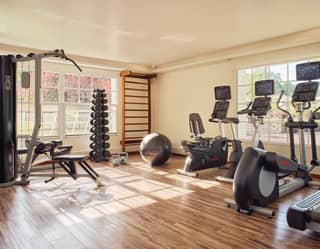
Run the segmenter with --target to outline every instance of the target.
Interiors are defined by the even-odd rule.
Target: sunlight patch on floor
[[[64,190],[60,189],[54,189],[49,191],[45,191],[42,193],[49,197],[55,197],[60,195],[64,195],[66,192]]]
[[[174,185],[169,184],[154,180],[150,180],[152,179],[148,180],[146,180],[150,183],[155,184],[159,186],[168,188],[174,186]]]
[[[128,211],[131,208],[117,201],[112,201],[114,202],[111,202],[96,206],[95,208],[103,213],[103,214],[108,215],[116,214],[122,212]]]
[[[189,189],[178,187],[172,187],[171,189],[176,191],[179,192],[183,193],[184,194],[189,194],[194,192],[194,191]]]
[[[115,179],[116,182],[123,183],[134,181],[141,180],[145,178],[140,176],[134,175],[131,176],[128,176]]]
[[[80,215],[81,214],[87,218],[91,219],[103,217],[104,215],[96,209],[92,207],[88,207],[90,208],[85,208],[80,211]]]
[[[136,181],[124,184],[127,186],[139,191],[140,192],[151,192],[153,191],[162,189],[163,187],[158,185],[145,180],[140,180],[142,181]]]
[[[140,161],[141,162],[132,162],[131,161],[130,166],[142,166],[147,167],[145,166],[150,167],[148,164]]]
[[[74,224],[74,223],[70,218],[63,214],[58,214],[56,217],[58,221],[60,221],[63,225],[68,226],[70,226]]]
[[[112,169],[112,171],[110,168],[108,171],[107,169],[104,173],[103,171],[103,176],[110,178],[118,178],[128,176],[132,175],[131,174],[117,170]]]
[[[149,194],[151,195],[158,198],[165,200],[170,199],[184,195],[184,193],[179,192],[172,189],[162,189],[164,190],[160,190],[152,192]]]
[[[47,184],[44,183],[45,178],[37,178],[37,181],[33,181],[26,189],[42,205],[44,210],[54,216],[61,223],[66,226],[70,226],[74,224],[83,222],[87,219],[98,219],[107,216],[117,214],[156,203],[162,200],[167,200],[183,196],[195,191],[163,182],[159,180],[148,179],[144,176],[136,175],[122,171],[123,170],[110,167],[99,169],[101,180],[106,186],[96,189],[94,188],[92,180],[88,178],[80,178],[76,181],[70,178],[59,178]],[[199,181],[199,180],[183,176],[170,174],[162,170],[153,168],[146,164],[142,163],[137,163],[133,166],[138,170],[150,172],[162,177],[175,178],[189,182]],[[210,185],[209,183],[203,182],[202,188]],[[60,205],[60,209],[55,207]],[[145,193],[146,195],[140,194]]]
[[[136,208],[152,204],[157,202],[157,201],[148,197],[147,197],[140,195],[138,196],[137,196],[129,198],[122,200],[121,199],[121,203],[123,203],[128,206],[132,208]]]
[[[196,181],[198,181],[198,179],[187,176],[176,174],[173,174],[165,176],[167,177],[167,178],[176,180],[186,183],[190,183]]]
[[[57,209],[61,212],[56,216],[59,221],[63,224],[67,226],[68,226],[72,225],[76,223],[80,223],[84,221],[70,212],[66,212],[64,209],[60,208],[59,209]]]
[[[166,175],[170,173],[162,170],[157,170],[153,172],[154,174],[161,175]]]
[[[46,211],[52,214],[52,215],[56,215],[60,214],[59,210],[57,209],[53,206],[47,201],[46,200],[42,200],[41,199],[40,204],[45,207]]]
[[[134,168],[144,171],[148,172],[152,172],[157,171],[149,166],[131,166]]]
[[[112,186],[107,189],[108,193],[111,193],[113,195],[113,199],[116,200],[118,200],[134,196],[138,194],[139,193],[130,190],[124,187],[117,185],[113,185],[115,186]]]
[[[217,181],[202,180],[198,180],[198,181],[191,182],[190,184],[197,187],[204,189],[207,189],[213,187],[220,186],[221,184]]]

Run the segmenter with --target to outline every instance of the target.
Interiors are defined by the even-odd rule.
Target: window
[[[298,61],[281,64],[274,64],[238,70],[237,80],[238,78],[237,95],[238,109],[244,109],[254,96],[254,85],[255,81],[266,79],[274,79],[275,85],[275,93],[272,97],[272,109],[265,119],[265,123],[261,130],[261,140],[266,143],[288,143],[289,141],[287,130],[284,125],[288,117],[276,107],[276,102],[281,91],[284,90],[284,95],[280,104],[283,108],[288,110],[291,112],[295,112],[295,111],[291,104],[291,97],[297,83],[296,78],[296,66],[297,64],[309,61],[320,60],[318,59],[313,59],[311,60]],[[238,126],[238,133],[239,139],[251,140],[253,132],[253,129],[251,125],[248,121],[245,115],[239,116],[240,122]],[[320,106],[320,96],[318,96],[315,105]],[[310,144],[309,136],[306,133],[306,143]],[[317,139],[320,138],[320,132],[317,132]],[[299,142],[298,137],[294,140],[297,144]]]
[[[54,72],[43,72],[42,77],[42,110],[41,123],[40,136],[58,136],[58,120],[59,98],[59,73]]]
[[[117,133],[118,81],[116,77],[109,76],[101,69],[94,69],[83,67],[85,73],[74,73],[75,70],[69,70],[73,73],[68,73],[68,65],[57,63],[51,64],[46,61],[47,65],[43,70],[42,77],[41,100],[42,106],[41,127],[39,136],[48,136],[52,137],[68,135],[73,135],[90,134],[90,125],[93,88],[106,89],[108,99],[109,113],[109,125],[110,133]],[[17,126],[18,134],[22,136],[29,134],[30,135],[32,131],[34,123],[34,72],[30,70],[30,65],[26,71],[23,67],[18,69],[17,74],[17,102],[20,102],[17,106]],[[24,71],[30,72],[31,88],[21,88],[21,73]],[[51,66],[54,70],[50,70]]]

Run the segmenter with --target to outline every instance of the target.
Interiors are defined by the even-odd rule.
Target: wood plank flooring
[[[32,178],[31,184],[26,187],[18,186],[0,189],[0,249],[15,248],[27,249],[44,248],[75,249],[90,248],[135,248],[139,249],[146,248],[251,248],[320,248],[320,235],[309,231],[303,232],[288,228],[285,218],[286,211],[290,204],[315,190],[307,188],[287,197],[271,206],[276,210],[277,214],[273,220],[256,215],[248,216],[236,213],[235,210],[227,208],[222,200],[226,197],[232,197],[231,185],[224,183],[219,183],[214,180],[215,175],[223,173],[223,169],[200,179],[196,179],[175,174],[176,169],[183,167],[184,157],[173,156],[165,167],[151,168],[140,160],[139,155],[130,155],[130,160],[127,166],[111,167],[107,164],[94,164],[95,168],[101,175],[101,180],[106,186],[96,190],[95,185],[90,179],[80,177],[77,181],[67,178],[60,178],[48,184],[43,183],[43,178]]]

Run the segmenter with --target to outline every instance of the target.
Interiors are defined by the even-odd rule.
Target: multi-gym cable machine
[[[41,89],[42,67],[42,59],[47,58],[59,58],[69,61],[81,72],[81,68],[71,59],[65,55],[64,50],[57,50],[36,54],[31,53],[26,56],[16,55],[1,55],[0,58],[0,113],[1,117],[0,126],[0,146],[3,148],[0,151],[0,187],[16,184],[28,184],[31,175],[32,162],[35,149],[39,144],[38,136],[41,125]],[[26,143],[26,158],[23,164],[18,156],[17,141],[16,118],[16,89],[17,91],[16,83],[17,63],[29,62],[34,61],[34,72],[35,76],[34,85],[34,124],[31,136],[28,139],[28,143]],[[87,174],[82,176],[88,176],[95,180],[98,186],[102,185],[98,179],[98,175],[90,166],[86,161],[87,156],[79,155],[62,155],[54,158],[67,173],[60,176],[70,176],[75,179],[80,175],[76,175],[75,162],[77,162]],[[21,83],[24,88],[30,88],[30,74],[21,74]],[[47,176],[52,177],[45,182],[53,180],[57,176],[55,172],[55,165],[53,161],[51,174],[39,174],[36,176]],[[21,174],[20,179],[17,180],[19,172]]]

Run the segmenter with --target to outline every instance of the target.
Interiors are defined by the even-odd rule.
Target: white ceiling
[[[320,26],[320,0],[170,0],[47,0],[0,0],[0,43],[43,49],[63,48],[69,53],[84,56],[139,64],[154,65],[163,64],[203,54],[221,49],[271,38]]]

